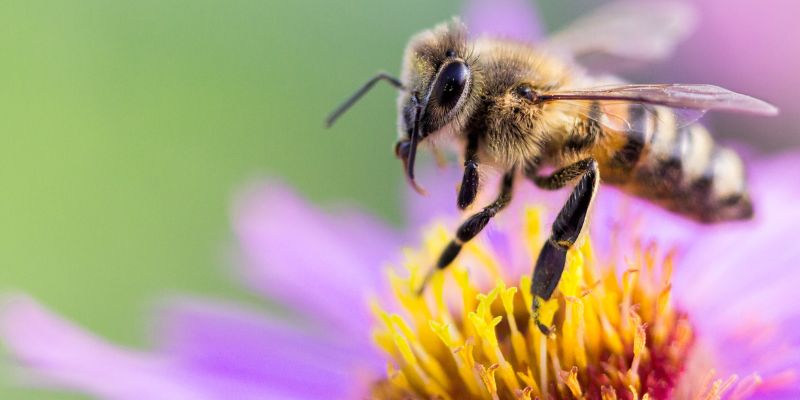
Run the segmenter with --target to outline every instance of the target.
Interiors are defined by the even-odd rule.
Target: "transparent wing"
[[[551,102],[552,106],[568,113],[574,113],[594,120],[608,128],[619,131],[639,130],[635,121],[629,121],[632,115],[643,115],[660,120],[669,118],[669,122],[679,128],[695,122],[709,110],[723,110],[764,115],[774,115],[778,112],[777,108],[761,100],[712,85],[670,84],[627,84],[603,86],[588,89],[554,92],[540,95],[538,101],[546,103]],[[669,113],[659,112],[659,108],[669,108]],[[596,102],[599,108],[592,109]]]
[[[645,128],[631,120],[631,115],[639,115],[644,121],[657,120],[664,124],[671,124],[677,128],[681,128],[697,121],[705,114],[706,110],[683,108],[669,108],[669,113],[660,112],[656,106],[644,103],[617,101],[600,101],[599,113],[592,109],[592,101],[582,100],[563,100],[554,103],[558,109],[567,114],[577,115],[596,121],[607,129],[621,132],[632,131],[641,131]]]
[[[658,1],[628,0],[615,2],[599,7],[594,13],[579,18],[562,30],[554,34],[543,45],[551,51],[579,56],[595,53],[599,53],[619,57],[647,61],[653,61],[665,58],[672,53],[676,45],[693,31],[697,20],[695,9],[687,3]]]
[[[537,100],[544,102],[551,101],[592,100],[607,102],[617,102],[640,103],[648,105],[659,105],[677,109],[710,110],[723,110],[763,115],[776,115],[778,111],[776,107],[762,100],[712,85],[700,84],[625,84],[621,85],[610,85],[586,89],[563,91],[541,94]]]

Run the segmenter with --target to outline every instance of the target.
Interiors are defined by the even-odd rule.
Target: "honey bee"
[[[764,101],[708,84],[628,84],[615,77],[592,76],[574,62],[578,55],[594,52],[648,60],[663,58],[684,34],[692,16],[682,6],[640,2],[611,4],[582,19],[541,45],[489,37],[470,38],[464,25],[456,20],[419,33],[407,44],[400,79],[379,73],[330,115],[327,122],[329,126],[378,81],[386,81],[401,91],[398,100],[399,137],[394,154],[403,161],[407,180],[419,193],[424,190],[415,182],[414,169],[417,146],[433,139],[446,140],[463,149],[464,171],[456,206],[465,210],[477,198],[481,168],[488,167],[502,172],[498,198],[465,220],[439,258],[434,271],[451,265],[464,244],[474,238],[512,199],[514,185],[523,178],[548,191],[574,184],[574,188],[553,223],[550,236],[541,249],[532,274],[533,317],[541,332],[551,334],[551,329],[539,321],[539,307],[552,296],[563,272],[567,253],[585,230],[591,206],[601,181],[697,221],[709,223],[750,218],[754,211],[747,192],[743,164],[736,152],[716,144],[706,129],[695,120],[707,110],[726,110],[765,115],[776,115],[777,109]],[[544,175],[544,168],[555,171]]]

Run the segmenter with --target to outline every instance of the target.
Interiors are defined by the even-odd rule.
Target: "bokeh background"
[[[461,12],[462,1],[335,1],[87,0],[70,1],[5,0],[0,5],[0,289],[28,292],[61,314],[116,342],[134,346],[146,343],[147,310],[159,296],[179,292],[215,295],[258,303],[229,282],[225,270],[232,260],[228,209],[234,192],[248,182],[271,175],[288,182],[317,202],[354,202],[399,225],[402,177],[391,151],[395,133],[394,93],[387,87],[377,88],[332,130],[322,129],[322,120],[331,108],[377,70],[397,71],[404,44],[410,35]],[[635,80],[715,83],[764,98],[781,107],[782,117],[771,119],[718,115],[705,119],[724,137],[754,152],[772,152],[800,146],[800,76],[799,26],[795,24],[800,4],[793,1],[701,0],[701,27],[668,63],[627,73]],[[587,0],[570,2],[541,1],[540,14],[548,30],[556,29],[601,2]],[[0,386],[0,399],[64,399],[81,397],[15,388],[4,379]]]

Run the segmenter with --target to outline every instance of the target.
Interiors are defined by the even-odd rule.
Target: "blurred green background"
[[[321,129],[324,116],[345,95],[378,69],[396,71],[407,36],[457,13],[458,1],[442,2],[212,1],[4,1],[0,2],[0,129],[3,139],[0,149],[0,284],[4,289],[28,292],[53,309],[115,343],[142,345],[146,338],[146,313],[154,298],[173,291],[244,297],[224,272],[230,242],[229,207],[232,194],[241,185],[259,176],[279,176],[316,200],[350,198],[397,222],[400,176],[390,150],[395,136],[394,95],[388,87],[377,90],[332,132]],[[32,392],[7,387],[0,391],[0,398],[74,398],[41,391]]]
[[[0,285],[6,290],[27,292],[66,317],[115,342],[138,346],[146,343],[147,310],[156,297],[181,291],[253,301],[226,277],[230,245],[229,208],[232,195],[243,184],[261,176],[279,176],[317,202],[349,199],[398,224],[400,220],[401,173],[391,151],[395,135],[395,94],[387,87],[378,88],[331,131],[322,130],[322,118],[345,96],[377,70],[397,71],[405,42],[411,34],[459,13],[461,1],[426,2],[422,0],[389,2],[149,0],[133,1],[51,1],[7,0],[0,2],[0,183]],[[561,26],[594,0],[555,6],[555,2],[544,3],[542,13],[549,26]],[[6,382],[0,390],[0,398],[79,398],[74,396],[12,388]]]

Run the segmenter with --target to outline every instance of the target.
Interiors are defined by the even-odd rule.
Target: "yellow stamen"
[[[500,267],[496,259],[485,247],[480,245],[478,241],[473,241],[466,244],[464,247],[465,252],[474,256],[478,262],[485,266],[491,277],[496,280],[501,278]]]
[[[498,281],[498,287],[501,288],[500,293],[503,306],[506,313],[506,318],[510,327],[511,343],[515,358],[519,362],[527,359],[527,345],[524,337],[520,332],[517,326],[516,319],[514,315],[514,297],[517,291],[517,287],[506,288],[504,283]]]
[[[582,390],[577,376],[578,374],[578,367],[574,367],[568,372],[564,371],[560,371],[560,375],[561,380],[565,383],[574,397],[575,398],[582,398]]]
[[[496,364],[492,364],[489,368],[485,368],[482,364],[478,364],[479,372],[482,380],[486,388],[491,395],[492,399],[499,399],[497,388],[497,384],[495,378],[495,372],[499,366]]]
[[[444,272],[432,273],[426,293],[417,294],[424,266],[432,265],[448,241],[447,231],[439,226],[429,233],[422,251],[406,251],[405,276],[389,271],[392,293],[399,310],[389,312],[373,301],[370,305],[377,322],[373,337],[376,344],[390,359],[386,380],[374,383],[374,398],[514,399],[629,398],[645,400],[669,396],[679,379],[694,343],[694,334],[689,319],[670,302],[672,254],[660,259],[654,246],[636,246],[624,273],[618,275],[613,265],[604,265],[595,258],[589,239],[582,240],[568,252],[567,263],[556,293],[548,300],[531,296],[531,276],[524,276],[516,282],[500,278],[505,267],[494,257],[494,250],[478,240],[465,246],[467,256]],[[707,381],[690,388],[690,398],[715,399],[725,394],[751,393],[759,379],[749,377],[737,386],[735,378],[713,380],[712,373]],[[529,208],[525,212],[521,241],[530,244],[531,264],[543,240],[541,209]],[[536,326],[532,309],[534,301],[539,302],[538,319],[546,326],[554,327],[554,334],[545,337]]]

